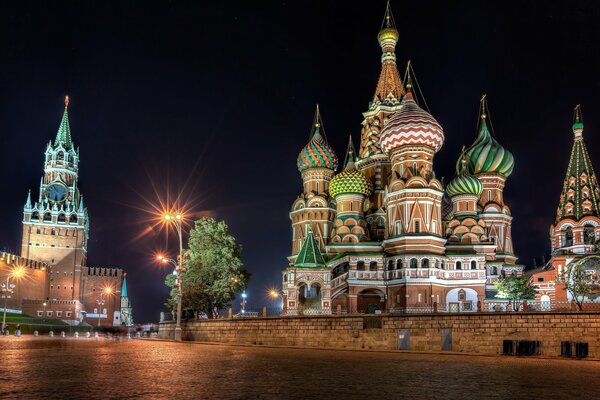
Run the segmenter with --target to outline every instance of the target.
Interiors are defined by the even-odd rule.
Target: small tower
[[[315,238],[311,229],[307,227],[307,233],[301,249],[296,258],[295,262],[283,271],[283,303],[284,313],[288,315],[294,315],[306,313],[331,314],[331,272]]]
[[[503,194],[506,180],[513,170],[514,166],[514,159],[512,154],[498,143],[489,130],[487,124],[487,102],[485,94],[481,100],[480,126],[478,135],[474,143],[465,151],[468,158],[470,171],[480,180],[483,186],[483,190],[479,198],[480,216],[483,220],[488,230],[487,234],[490,240],[496,244],[497,249],[496,260],[508,264],[515,264],[517,258],[514,253],[511,232],[512,218],[510,209],[504,201]]]
[[[292,263],[300,250],[305,239],[309,227],[313,232],[321,250],[328,244],[331,233],[335,209],[328,194],[329,184],[338,165],[338,160],[335,153],[328,144],[325,137],[322,119],[318,105],[317,105],[311,131],[307,145],[300,152],[297,159],[297,166],[303,181],[303,191],[294,201],[290,215],[293,233],[292,244],[292,255],[288,258]]]
[[[368,110],[363,113],[363,119],[358,157],[356,161],[356,168],[364,174],[373,184],[374,190],[369,202],[370,208],[365,215],[374,239],[384,239],[385,214],[383,207],[384,188],[390,174],[390,161],[381,148],[380,138],[381,132],[389,116],[399,108],[401,99],[404,94],[404,89],[396,62],[395,48],[398,42],[399,34],[396,28],[389,1],[386,8],[383,21],[377,39],[382,50],[381,63],[381,70],[373,98],[369,105]]]
[[[589,254],[598,252],[596,243],[600,242],[600,187],[586,147],[583,136],[584,125],[581,113],[581,107],[577,105],[574,111],[574,122],[572,126],[573,138],[573,145],[569,163],[563,185],[555,222],[550,228],[552,249],[553,253]]]
[[[419,107],[412,97],[410,80],[407,84],[407,92],[402,101],[399,110],[390,117],[381,134],[381,147],[391,160],[392,165],[390,178],[385,197],[385,205],[387,209],[387,237],[384,242],[384,247],[387,252],[394,254],[405,254],[419,252],[441,255],[445,253],[441,210],[444,193],[441,182],[436,178],[433,169],[433,160],[435,155],[442,147],[444,140],[443,129],[433,116]]]
[[[123,277],[121,289],[121,299],[120,306],[121,324],[125,326],[131,326],[135,323],[133,322],[132,305],[128,295],[126,279],[126,273],[123,273]]]
[[[79,152],[72,140],[68,114],[69,100],[67,95],[61,121],[54,141],[50,141],[45,149],[44,174],[40,182],[38,201],[32,204],[30,192],[23,210],[22,257],[47,263],[50,267],[50,279],[47,297],[51,300],[76,300],[81,298],[80,280],[82,267],[86,265],[88,230],[89,224],[87,210],[83,205],[82,197],[77,185],[78,179]]]
[[[332,243],[357,243],[369,240],[369,232],[364,215],[365,200],[371,195],[373,187],[371,182],[359,171],[355,168],[355,150],[352,141],[350,136],[344,170],[338,174],[332,179],[329,191],[331,196],[336,200],[336,217],[334,225],[334,230],[332,238]]]

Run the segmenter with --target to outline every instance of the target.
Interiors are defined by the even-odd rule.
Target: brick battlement
[[[90,276],[114,277],[118,277],[123,274],[123,270],[119,268],[113,267],[87,267],[87,273],[84,274]]]
[[[45,270],[49,267],[46,263],[29,259],[19,256],[4,252],[0,252],[0,262],[6,263],[8,265],[17,265],[25,267],[36,270]]]

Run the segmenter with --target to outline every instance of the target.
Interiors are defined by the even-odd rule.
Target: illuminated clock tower
[[[87,210],[84,206],[83,198],[77,186],[78,176],[79,150],[72,142],[68,116],[69,100],[66,96],[64,112],[55,140],[48,143],[45,151],[44,174],[41,180],[37,201],[33,201],[29,192],[24,208],[22,246],[21,256],[47,263],[50,267],[47,292],[49,300],[78,300],[82,298],[81,277],[82,267],[86,265],[89,220]]]

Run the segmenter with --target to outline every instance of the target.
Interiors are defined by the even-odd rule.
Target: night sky
[[[266,289],[278,285],[290,251],[291,229],[288,214],[292,202],[301,190],[301,178],[295,166],[296,156],[308,139],[316,102],[320,103],[327,139],[341,157],[350,133],[358,143],[362,116],[372,98],[380,69],[380,50],[376,38],[385,8],[384,0],[356,3],[339,1],[251,2],[158,2],[119,2],[93,7],[90,2],[5,4],[0,15],[0,168],[2,183],[0,246],[19,254],[22,211],[28,188],[37,196],[45,146],[55,136],[63,109],[63,97],[69,94],[72,136],[81,153],[79,185],[91,218],[88,266],[118,266],[128,271],[128,285],[136,322],[157,320],[168,291],[163,282],[166,271],[152,261],[153,251],[167,248],[166,234],[150,230],[150,204],[181,192],[197,216],[208,215],[225,220],[244,248],[244,262],[253,275],[248,293],[250,309],[268,303]],[[572,107],[581,102],[585,126],[584,137],[593,162],[600,169],[600,28],[600,3],[591,1],[547,2],[506,2],[392,1],[392,7],[400,35],[396,51],[402,75],[406,61],[411,59],[420,85],[432,113],[444,128],[447,140],[435,160],[436,174],[451,179],[460,148],[474,141],[480,95],[487,93],[496,138],[515,155],[516,167],[506,184],[505,199],[512,209],[514,245],[521,262],[528,266],[549,251],[548,228],[553,221],[572,144]],[[175,252],[174,235],[167,242]]]

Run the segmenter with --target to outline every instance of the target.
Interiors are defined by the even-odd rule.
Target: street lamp
[[[247,295],[245,291],[245,289],[242,293],[242,298],[241,307],[242,305],[241,313],[244,314],[245,314],[245,310],[247,299]]]
[[[104,306],[107,300],[103,297],[106,295],[112,295],[113,291],[112,287],[105,287],[102,291],[101,295],[100,296],[96,301],[98,305],[98,317],[97,326],[99,329],[100,325],[100,316],[102,313],[102,306]]]
[[[12,270],[8,275],[5,283],[2,284],[1,289],[4,299],[4,308],[2,324],[2,331],[3,333],[6,325],[7,301],[11,294],[14,293],[15,284],[11,284],[10,281],[11,277],[18,281],[22,277],[26,274],[26,269],[21,266],[15,266]]]
[[[174,341],[181,341],[182,332],[181,325],[182,295],[182,284],[184,268],[183,265],[183,236],[182,231],[183,227],[182,225],[184,218],[180,212],[172,213],[167,212],[163,214],[163,220],[167,223],[173,225],[178,235],[179,243],[179,252],[176,263],[174,260],[167,259],[167,261],[175,266],[176,276],[177,298],[176,325],[174,335]]]

